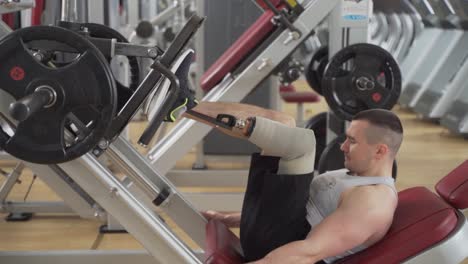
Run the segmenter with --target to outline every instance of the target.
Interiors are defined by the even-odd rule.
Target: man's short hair
[[[395,156],[401,145],[403,137],[403,128],[400,120],[398,116],[391,111],[383,109],[371,109],[369,110],[361,111],[354,116],[352,120],[367,120],[372,127],[366,131],[367,141],[372,144],[379,143],[383,143],[387,144]]]

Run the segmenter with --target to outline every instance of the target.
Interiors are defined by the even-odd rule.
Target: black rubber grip
[[[165,116],[167,115],[176,101],[180,92],[180,85],[177,76],[164,66],[157,60],[153,65],[156,70],[162,73],[165,77],[169,79],[171,83],[168,94],[167,94],[162,106],[149,123],[147,127],[144,131],[138,142],[142,146],[147,147],[150,142],[153,138],[158,129],[163,121]]]
[[[33,93],[26,96],[13,103],[10,104],[9,109],[10,115],[15,119],[20,122],[25,120],[35,113],[42,109],[51,102],[53,98],[53,94],[46,90],[38,90]]]

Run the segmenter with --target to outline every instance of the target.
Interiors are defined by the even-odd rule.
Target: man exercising
[[[184,114],[185,116],[215,127],[228,135],[247,139],[262,149],[262,154],[253,154],[250,169],[248,183],[241,213],[227,213],[208,211],[203,213],[207,218],[220,220],[230,227],[240,227],[240,239],[246,260],[255,263],[314,263],[322,261],[329,263],[367,248],[381,239],[389,229],[397,203],[397,194],[392,176],[392,164],[402,141],[402,126],[399,118],[390,111],[378,109],[363,111],[354,117],[346,132],[346,139],[341,148],[345,156],[345,169],[327,172],[313,179],[315,152],[315,137],[312,130],[295,127],[294,119],[282,113],[249,105],[230,103],[213,103],[203,102]]]

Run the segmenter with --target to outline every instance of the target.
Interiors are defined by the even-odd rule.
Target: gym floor
[[[458,136],[452,135],[443,127],[431,122],[421,120],[412,112],[396,106],[394,110],[402,120],[405,132],[403,145],[397,158],[398,166],[397,188],[401,190],[415,186],[424,186],[432,190],[435,183],[462,162],[468,158],[468,141]],[[8,222],[4,220],[6,214],[0,214],[0,251],[35,250],[95,249],[137,249],[143,247],[128,234],[110,234],[100,235],[98,229],[101,223],[97,221],[81,219],[73,215],[35,215],[32,220],[25,222]],[[27,196],[27,201],[60,201],[59,197],[37,178]],[[16,185],[8,199],[14,201],[23,201],[28,191],[32,178],[31,171],[26,171],[21,177],[22,183]],[[306,117],[312,116],[328,108],[323,100],[319,104],[306,105]],[[247,168],[248,164],[244,163],[239,164],[223,162],[212,162],[207,165],[212,168]],[[130,135],[132,139],[138,138],[146,124],[139,122],[131,123]],[[193,152],[188,154],[176,164],[178,168],[190,168],[195,158]],[[296,110],[295,105],[284,104],[283,111],[295,116]],[[14,163],[10,162],[0,161],[0,167],[5,170],[11,170]],[[297,85],[298,90],[307,90],[305,82],[299,81]],[[214,191],[207,188],[195,191]],[[231,188],[223,191],[240,191]],[[4,181],[4,177],[0,177],[0,184]],[[468,264],[468,260],[464,260],[463,264]]]

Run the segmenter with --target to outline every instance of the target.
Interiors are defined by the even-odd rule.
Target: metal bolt
[[[301,36],[298,32],[294,31],[292,31],[288,33],[288,37],[286,39],[283,43],[284,45],[288,45],[291,41],[296,40],[298,40]]]
[[[375,85],[374,82],[366,77],[361,77],[357,79],[356,84],[358,89],[361,90],[370,90],[374,89]]]
[[[48,108],[53,107],[57,100],[57,94],[53,88],[47,85],[43,85],[38,87],[34,90],[36,91],[34,92],[43,91],[47,92],[49,96],[49,100],[45,106],[44,104],[44,108]]]
[[[149,48],[147,51],[148,56],[151,56],[149,57],[154,58],[158,56],[158,52],[156,48]]]
[[[98,144],[98,147],[103,150],[107,149],[108,145],[109,147],[109,142],[106,140],[100,140]]]
[[[118,189],[115,187],[111,187],[110,191],[110,195],[113,197],[119,196],[118,195]]]
[[[93,154],[97,156],[98,154],[99,156],[100,151],[96,149],[94,151],[93,149]]]
[[[262,60],[261,58],[261,62],[260,64],[257,68],[258,71],[261,71],[266,67],[271,64],[271,60],[268,58],[263,58]]]
[[[39,52],[34,52],[33,55],[35,59],[41,62],[44,60],[44,54],[42,52],[38,51]]]
[[[11,8],[15,7],[14,4],[13,2],[12,4],[12,0],[2,0],[4,1],[0,1],[0,6],[6,7],[7,8]]]

